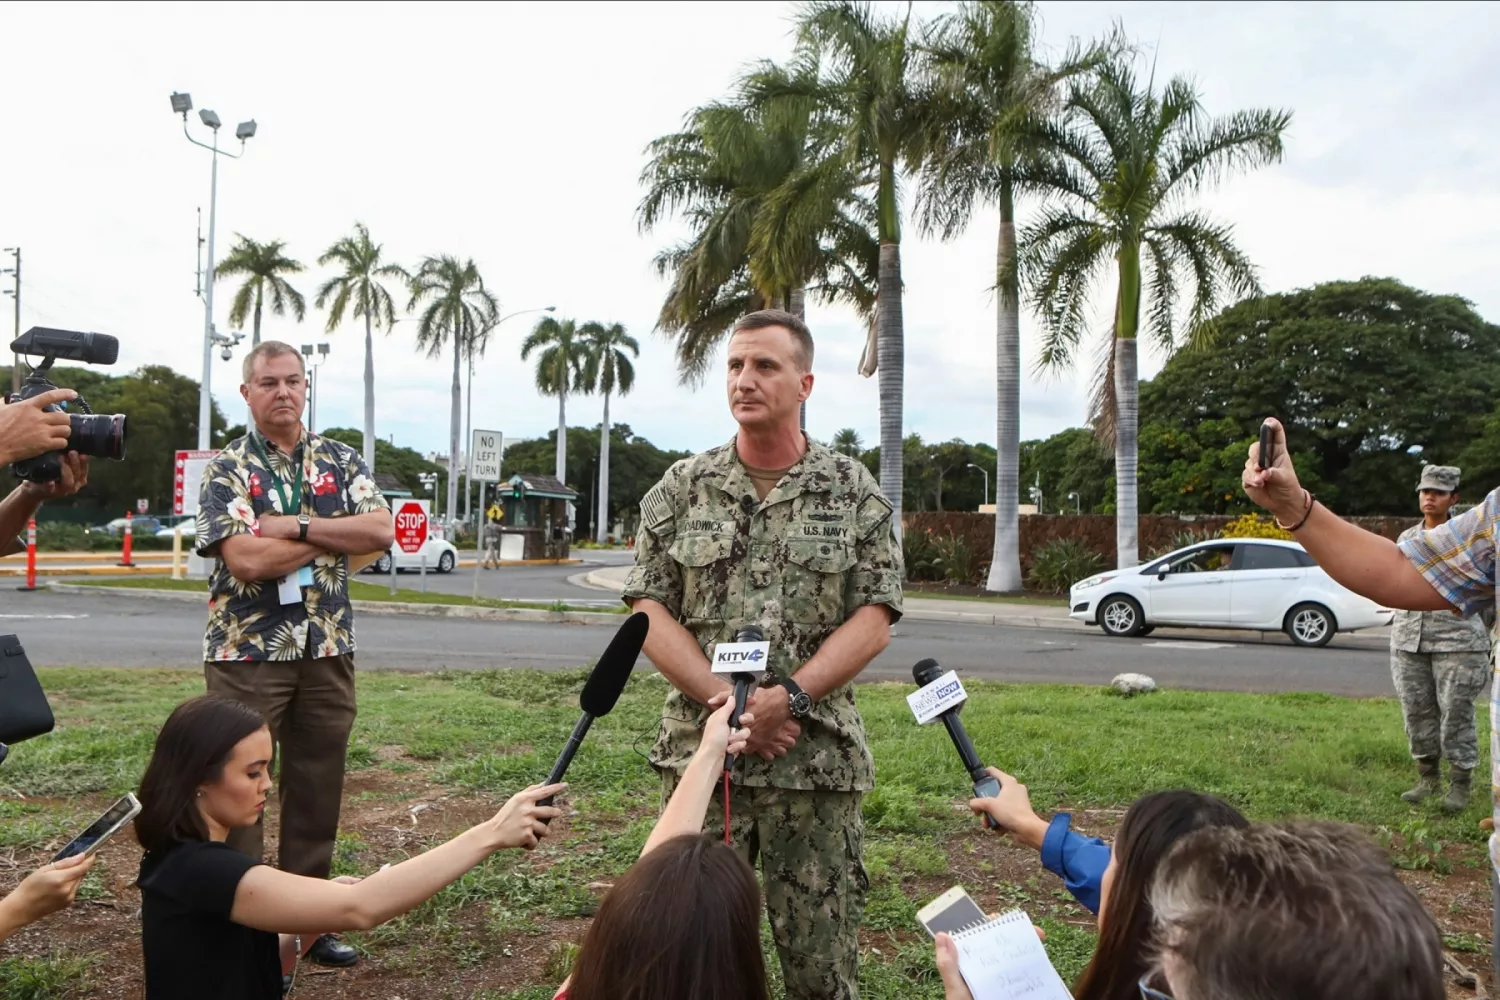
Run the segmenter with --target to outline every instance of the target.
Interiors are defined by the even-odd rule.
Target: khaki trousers
[[[329,876],[340,816],[347,748],[356,713],[353,655],[348,654],[326,658],[252,662],[236,661],[206,661],[205,674],[208,691],[241,701],[261,712],[273,736],[273,772],[276,776],[280,819],[279,868],[295,874],[325,879]],[[254,826],[232,830],[227,844],[257,859],[263,857],[263,820]]]

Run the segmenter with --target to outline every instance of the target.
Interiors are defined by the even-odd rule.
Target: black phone
[[[1273,426],[1267,422],[1261,425],[1259,439],[1259,468],[1263,470],[1273,466],[1275,459],[1275,436]]]
[[[987,775],[973,783],[974,798],[995,798],[1000,794],[1001,788],[1000,780],[991,775]],[[1000,825],[991,818],[986,812],[983,816],[984,825],[991,829],[998,829]]]

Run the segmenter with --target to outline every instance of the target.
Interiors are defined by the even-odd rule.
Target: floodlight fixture
[[[214,111],[206,109],[202,109],[199,113],[200,119],[204,125],[216,131],[221,127],[221,121],[218,115]]]
[[[236,130],[236,138],[240,139],[242,142],[250,138],[255,136],[257,125],[254,119],[239,123]]]
[[[180,113],[185,117],[188,111],[192,110],[192,103],[190,94],[183,92],[173,92],[171,96],[171,105],[174,113]]]

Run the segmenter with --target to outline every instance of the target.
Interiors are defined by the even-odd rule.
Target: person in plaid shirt
[[[1496,578],[1496,536],[1500,529],[1500,490],[1491,491],[1479,505],[1437,527],[1416,533],[1398,543],[1364,530],[1336,516],[1299,484],[1287,449],[1284,428],[1273,418],[1274,458],[1268,469],[1260,469],[1258,441],[1251,445],[1241,481],[1248,497],[1274,515],[1334,581],[1386,607],[1414,611],[1456,611],[1467,616],[1479,616],[1493,628],[1497,607]],[[1490,712],[1491,784],[1491,817],[1499,827],[1500,757],[1500,684],[1492,684]],[[1500,905],[1500,838],[1492,832],[1489,844],[1492,890],[1496,903]],[[1496,905],[1495,940],[1500,943],[1500,907]],[[1500,981],[1500,951],[1495,952],[1493,963]]]

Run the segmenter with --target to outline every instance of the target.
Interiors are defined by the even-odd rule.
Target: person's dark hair
[[[760,937],[761,892],[752,869],[732,848],[692,833],[670,839],[636,862],[604,898],[585,936],[568,987],[569,1000],[770,1000]]]
[[[1218,798],[1186,790],[1173,790],[1149,794],[1135,801],[1122,819],[1113,847],[1117,872],[1100,916],[1100,931],[1094,956],[1072,989],[1075,1000],[1139,1000],[1139,979],[1150,967],[1154,920],[1148,894],[1158,866],[1178,841],[1196,830],[1215,827],[1245,828],[1250,822],[1232,806]]]
[[[791,312],[778,309],[765,309],[745,314],[736,321],[731,332],[731,337],[739,332],[778,327],[786,328],[792,335],[796,344],[799,364],[802,371],[811,371],[814,357],[814,345],[811,333],[804,321]]]
[[[173,711],[157,735],[153,753],[137,792],[142,807],[134,822],[136,837],[146,852],[165,851],[181,843],[209,840],[209,834],[195,800],[200,785],[217,780],[237,744],[266,725],[260,713],[241,702],[209,693],[183,702]]]
[[[1281,825],[1260,824],[1241,830],[1203,830],[1183,839],[1161,864],[1150,890],[1162,956],[1172,953],[1172,983],[1178,1000],[1271,1000],[1287,997],[1321,1000],[1358,996],[1362,1000],[1441,1000],[1445,995],[1442,937],[1436,923],[1413,892],[1394,874],[1388,857],[1363,832],[1344,823],[1298,822]]]

